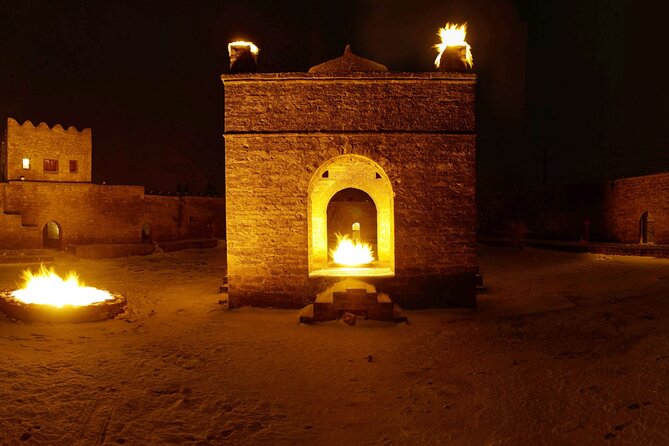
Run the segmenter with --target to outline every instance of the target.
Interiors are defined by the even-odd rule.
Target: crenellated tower
[[[30,181],[82,182],[91,182],[92,150],[92,133],[90,127],[79,131],[73,125],[66,129],[58,124],[51,128],[43,122],[36,126],[29,121],[20,124],[12,118],[8,118],[6,130],[2,144],[0,156],[0,180],[5,181],[21,180]]]

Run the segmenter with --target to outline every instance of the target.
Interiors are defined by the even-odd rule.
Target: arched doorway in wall
[[[59,223],[53,220],[47,222],[43,228],[43,248],[48,249],[62,250],[62,229]]]
[[[361,268],[348,268],[347,275],[354,276],[394,276],[395,266],[394,233],[394,195],[391,183],[385,171],[374,161],[364,156],[348,154],[335,157],[322,164],[313,175],[309,185],[307,205],[309,276],[341,276],[342,270],[331,263],[330,250],[336,239],[335,232],[352,233],[351,221],[358,214],[361,218],[353,223],[360,223],[360,236],[373,240],[374,263]],[[336,216],[335,210],[339,210],[340,218]],[[371,230],[375,224],[376,230]]]
[[[654,244],[655,240],[654,237],[655,233],[654,220],[652,216],[649,211],[645,211],[641,216],[639,222],[640,244]]]

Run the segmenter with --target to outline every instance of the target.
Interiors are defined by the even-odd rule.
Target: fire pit
[[[5,313],[8,317],[28,322],[38,321],[47,322],[91,322],[113,318],[119,314],[123,313],[127,302],[126,298],[118,294],[87,286],[79,280],[75,273],[69,273],[64,280],[53,271],[42,266],[37,274],[29,270],[23,271],[24,287],[16,290],[0,292],[0,310]]]

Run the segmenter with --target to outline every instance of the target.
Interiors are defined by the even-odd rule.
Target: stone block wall
[[[628,243],[638,243],[640,238],[639,223],[643,212],[649,212],[654,219],[655,237],[655,242],[661,244],[669,244],[669,172],[657,174],[616,180],[607,183],[608,192],[605,207],[605,213],[612,237],[620,241]]]
[[[14,213],[10,211],[5,211],[6,189],[7,183],[0,183],[0,249],[28,248],[41,247],[42,233],[37,231],[35,227],[22,225],[22,216],[18,213]]]
[[[142,224],[150,223],[152,240],[164,241],[224,235],[224,202],[221,198],[205,197],[175,197],[145,196],[143,186],[99,185],[88,183],[36,182],[26,181],[12,181],[0,184],[0,221],[3,225],[0,231],[0,249],[42,248],[42,230],[47,221],[56,221],[61,228],[62,248],[72,244],[141,243]]]
[[[380,291],[389,291],[394,301],[411,308],[448,305],[476,306],[474,281],[476,224],[475,174],[474,76],[445,73],[406,74],[394,73],[344,75],[333,77],[291,74],[223,76],[225,93],[226,191],[228,270],[231,307],[246,305],[298,307],[311,301],[338,278],[309,277],[308,227],[309,183],[317,169],[332,158],[346,154],[362,155],[380,166],[390,180],[394,194],[394,278],[364,279],[375,283]]]
[[[475,126],[474,91],[474,75],[453,73],[377,73],[366,76],[337,73],[337,77],[302,73],[282,73],[276,74],[225,76],[225,133],[340,131],[415,131],[444,133],[472,132]]]
[[[132,256],[137,255],[148,255],[153,253],[154,248],[152,244],[142,243],[120,244],[115,243],[113,244],[72,245],[71,250],[72,254],[79,258],[88,259],[95,259]]]
[[[16,241],[6,238],[8,228],[3,228],[1,246],[5,248],[40,248],[42,244],[42,229],[48,221],[56,221],[61,227],[62,246],[65,247],[69,244],[112,243],[125,243],[138,242],[140,238],[140,229],[141,198],[143,194],[143,187],[131,186],[104,186],[87,183],[71,183],[12,181],[5,184],[4,212],[20,216],[21,226],[35,233],[34,246],[24,246]]]
[[[90,128],[79,131],[72,126],[66,129],[59,125],[49,128],[44,122],[35,127],[29,120],[21,124],[10,117],[7,121],[3,158],[3,165],[2,180],[17,180],[21,177],[31,181],[87,182],[91,182],[92,150],[92,133]],[[55,172],[45,171],[44,166],[44,159],[51,160],[57,160],[57,168]],[[71,172],[70,161],[76,161],[76,169]],[[24,168],[23,159],[29,159],[28,169]]]
[[[208,197],[185,196],[181,197],[146,195],[143,199],[142,225],[146,223],[150,228],[151,239],[158,241],[166,241],[179,240],[187,238],[225,238],[225,207],[224,200],[220,198]]]

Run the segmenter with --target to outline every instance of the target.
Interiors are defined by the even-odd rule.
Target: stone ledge
[[[153,245],[140,243],[136,244],[104,244],[82,245],[69,245],[69,251],[78,258],[91,259],[122,257],[136,255],[147,255],[153,253]]]
[[[4,250],[0,252],[0,264],[33,264],[50,263],[54,261],[54,257],[53,254],[45,250]]]
[[[190,239],[188,240],[181,240],[165,242],[159,242],[158,245],[164,252],[168,252],[186,249],[194,249],[213,248],[218,245],[218,239]]]
[[[477,78],[476,74],[472,73],[444,72],[353,72],[349,73],[339,72],[334,74],[330,73],[285,72],[287,73],[249,73],[227,74],[220,75],[223,82],[234,82],[255,81],[320,80],[322,81],[343,79],[350,80],[362,79],[367,80],[380,80],[384,81],[393,80],[432,80],[470,82],[475,82]]]

